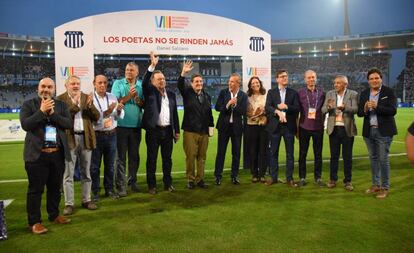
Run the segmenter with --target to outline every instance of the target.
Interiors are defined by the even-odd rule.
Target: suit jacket
[[[397,111],[397,99],[392,89],[384,85],[382,85],[377,105],[376,111],[378,123],[378,127],[379,131],[382,136],[392,136],[397,134],[397,130],[395,121],[394,116]],[[358,117],[364,117],[363,127],[363,131],[362,135],[365,137],[369,137],[370,133],[370,115],[369,110],[366,114],[364,111],[364,107],[365,103],[369,100],[370,92],[370,88],[368,88],[362,92],[360,96],[358,108]]]
[[[279,116],[275,112],[276,108],[277,110],[277,105],[281,103],[280,92],[278,86],[276,88],[269,90],[267,95],[265,108],[268,120],[266,128],[267,132],[271,134],[278,130],[279,123]],[[296,91],[288,87],[286,89],[285,104],[289,107],[286,111],[287,126],[289,130],[294,134],[296,134],[297,128],[297,119],[300,108],[298,95]]]
[[[37,97],[26,101],[25,101],[22,106],[20,113],[20,120],[22,128],[26,131],[25,143],[23,155],[25,162],[35,162],[40,156],[42,147],[43,147],[45,135],[45,127],[47,123],[47,117],[40,109],[41,100]],[[55,100],[55,104],[54,113],[49,118],[50,123],[56,127],[59,142],[58,144],[60,148],[63,148],[66,160],[71,160],[65,130],[71,128],[73,124],[68,108],[63,102]]]
[[[358,93],[355,91],[347,89],[344,95],[343,102],[345,104],[345,108],[343,112],[343,117],[344,125],[347,136],[352,137],[357,135],[357,129],[355,123],[354,114],[356,114],[358,110]],[[335,90],[330,90],[332,91],[327,92],[324,103],[321,109],[323,114],[328,113],[327,130],[327,134],[330,135],[333,131],[335,126],[336,108],[337,94]],[[329,98],[335,101],[335,107],[330,109],[327,108]]]
[[[184,106],[184,115],[182,125],[182,129],[186,131],[198,133],[203,134],[208,134],[209,128],[214,126],[214,121],[212,113],[211,104],[211,97],[203,88],[199,96],[203,99],[200,101],[197,94],[193,89],[191,85],[186,85],[184,77],[180,76],[178,79],[177,86],[183,98]]]
[[[228,88],[221,90],[216,103],[215,108],[216,111],[220,112],[216,127],[220,131],[225,131],[229,128],[231,114],[233,111],[233,126],[234,124],[233,130],[236,135],[242,135],[243,131],[244,121],[246,116],[247,106],[247,95],[243,91],[239,90],[237,94],[237,103],[235,107],[226,108],[227,103],[231,99],[231,95],[229,89]]]
[[[144,76],[142,83],[143,92],[145,100],[144,113],[143,118],[142,127],[147,130],[154,130],[157,126],[158,121],[161,108],[161,95],[157,88],[150,83],[152,72],[147,71]],[[170,91],[166,91],[168,98],[169,102],[170,122],[172,130],[172,137],[174,138],[176,133],[180,133],[176,99],[175,93]]]
[[[75,113],[76,115],[82,109],[83,128],[84,127],[85,145],[86,149],[92,150],[96,148],[96,141],[95,132],[93,126],[93,122],[99,121],[100,114],[93,103],[89,108],[86,104],[87,98],[89,96],[82,92],[81,95],[81,106],[76,105],[72,103],[72,101],[67,92],[66,92],[56,97],[63,102],[68,106],[71,117],[74,122]],[[75,148],[75,143],[73,123],[71,128],[66,130],[66,135],[67,133],[69,147],[72,149]]]

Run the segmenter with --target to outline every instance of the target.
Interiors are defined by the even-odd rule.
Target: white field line
[[[0,180],[0,184],[9,183],[27,182],[27,179],[14,179],[10,180]],[[390,157],[406,156],[406,153],[397,153],[395,154],[389,154]],[[360,157],[353,157],[352,160],[358,160],[369,159],[369,157],[367,156],[362,156]],[[185,171],[177,171],[175,172],[170,172],[173,174],[185,174]],[[326,163],[330,161],[330,159],[325,159],[324,158],[323,163]],[[314,163],[314,161],[313,160],[305,162],[308,164]],[[140,176],[144,176],[147,174],[139,173],[136,175]],[[214,170],[205,170],[205,172],[214,172]],[[283,167],[286,165],[284,164],[280,164],[279,167]],[[225,171],[229,171],[232,169],[228,168],[226,169],[223,170]],[[156,175],[162,175],[162,172],[158,172],[160,173],[156,173]],[[340,158],[339,160],[341,161],[344,159]],[[295,162],[296,166],[298,163],[299,162]],[[103,176],[100,177],[103,178]]]

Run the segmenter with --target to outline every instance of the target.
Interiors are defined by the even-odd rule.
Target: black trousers
[[[254,177],[264,177],[266,170],[267,166],[266,153],[268,141],[267,140],[267,133],[264,126],[254,125],[247,125],[246,128],[244,141],[247,143],[249,160],[249,164],[248,165],[251,171],[251,175]]]
[[[352,152],[354,140],[354,137],[350,137],[346,135],[345,127],[341,127],[335,126],[333,131],[329,137],[330,149],[331,153],[330,164],[330,180],[337,181],[338,179],[337,173],[338,171],[339,158],[342,145],[342,156],[344,163],[344,175],[345,177],[343,181],[344,183],[351,182],[352,178]]]
[[[116,127],[117,149],[117,156],[116,179],[116,186],[118,191],[124,191],[127,183],[129,185],[136,184],[137,180],[137,176],[136,175],[138,171],[140,160],[139,151],[139,147],[141,140],[141,128]],[[128,154],[128,180],[126,180],[126,168],[127,152]]]
[[[147,158],[146,165],[147,183],[149,189],[156,188],[156,172],[158,151],[161,146],[162,167],[163,173],[163,179],[164,187],[169,187],[172,183],[172,178],[171,174],[172,166],[172,158],[171,158],[173,147],[173,141],[172,130],[171,126],[163,128],[159,127],[152,129],[147,129],[145,137],[147,148]]]
[[[35,162],[25,162],[25,169],[27,173],[29,185],[28,186],[26,207],[28,216],[28,222],[30,226],[41,222],[41,207],[42,193],[43,195],[45,184],[47,188],[47,195],[46,206],[48,214],[48,220],[53,221],[59,214],[59,205],[61,198],[61,191],[60,191],[63,180],[63,175],[65,164],[63,150],[51,153],[41,153],[40,157]]]
[[[323,138],[324,132],[323,134],[323,129],[321,130],[312,131],[301,128],[299,130],[299,175],[300,179],[306,178],[306,160],[307,154],[309,147],[311,137],[313,142],[314,158],[314,179],[317,180],[321,178],[322,168],[322,154]]]
[[[231,177],[236,178],[238,174],[240,162],[241,142],[242,135],[235,135],[233,128],[233,124],[230,124],[226,131],[218,131],[218,145],[216,158],[215,165],[215,178],[222,178],[222,174],[223,170],[227,147],[229,140],[231,140],[232,148],[232,154]]]

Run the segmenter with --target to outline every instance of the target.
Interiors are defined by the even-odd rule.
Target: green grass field
[[[99,203],[100,208],[96,211],[80,209],[80,188],[78,182],[76,192],[77,208],[71,224],[62,226],[48,223],[45,207],[41,210],[49,233],[37,237],[28,232],[25,206],[27,182],[4,182],[4,180],[26,179],[22,157],[23,143],[0,143],[0,199],[15,199],[6,210],[9,239],[0,242],[0,252],[414,252],[414,166],[406,159],[404,141],[407,128],[413,120],[414,109],[399,109],[396,117],[399,134],[395,136],[391,148],[391,189],[389,198],[382,200],[364,194],[365,189],[369,187],[371,177],[365,144],[361,136],[355,137],[353,177],[354,192],[346,192],[340,183],[336,189],[318,188],[311,183],[301,189],[291,189],[282,184],[268,187],[262,184],[251,184],[249,171],[241,170],[241,186],[235,186],[230,183],[229,171],[225,171],[223,184],[219,187],[213,185],[213,173],[216,150],[216,135],[210,141],[206,165],[206,180],[210,185],[208,190],[187,190],[184,171],[185,158],[181,140],[174,146],[173,161],[173,177],[177,192],[173,193],[161,192],[154,196],[144,193],[134,193],[120,200],[102,199]],[[140,150],[141,158],[138,181],[142,189],[146,191],[145,174],[146,145],[142,141]],[[322,176],[325,181],[329,179],[329,148],[327,135],[325,135],[323,154],[324,159]],[[312,179],[313,163],[308,163],[308,180]],[[19,118],[11,114],[0,114],[0,119]],[[298,160],[298,144],[296,140],[295,145],[295,160]],[[362,130],[362,122],[359,118],[357,124],[360,135]],[[283,147],[280,157],[282,165],[285,161]],[[339,181],[343,178],[342,164],[340,164]],[[229,169],[231,160],[228,155],[225,167]],[[163,189],[161,176],[158,176],[159,189]],[[283,164],[279,176],[283,179],[285,171]],[[309,161],[313,160],[313,153],[310,149],[308,157]],[[297,179],[297,164],[295,164],[295,179]],[[158,162],[158,171],[162,170]]]

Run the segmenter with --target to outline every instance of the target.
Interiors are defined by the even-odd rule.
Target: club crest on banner
[[[249,47],[251,51],[259,52],[264,50],[264,38],[262,37],[250,37],[250,43]]]
[[[63,34],[66,36],[64,43],[64,44],[66,47],[76,49],[74,48],[79,48],[83,47],[84,43],[83,38],[83,32],[79,31],[67,31]]]

